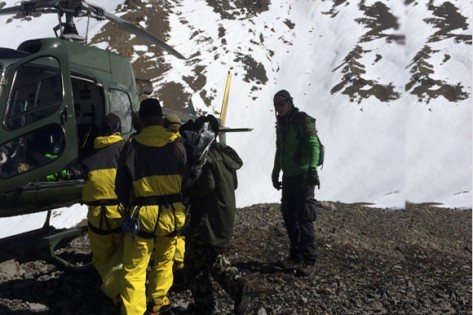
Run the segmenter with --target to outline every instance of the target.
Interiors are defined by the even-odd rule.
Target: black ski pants
[[[314,264],[316,260],[315,245],[315,234],[314,223],[316,219],[316,203],[314,197],[314,192],[315,186],[307,183],[307,173],[289,177],[283,176],[281,210],[290,243],[290,258],[296,261],[303,261],[309,264]]]

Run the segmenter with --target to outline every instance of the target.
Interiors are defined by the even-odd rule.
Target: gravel
[[[288,240],[277,204],[262,204],[239,209],[236,221],[235,234],[230,246],[229,257],[249,281],[252,290],[249,314],[267,315],[312,314],[472,314],[472,299],[471,210],[439,208],[431,204],[410,204],[403,210],[379,209],[362,204],[346,204],[334,202],[319,202],[316,230],[318,259],[315,273],[307,277],[298,277],[293,271],[280,268],[276,262],[288,254]],[[25,234],[0,241],[0,314],[117,314],[116,310],[99,289],[99,280],[94,270],[80,271],[65,271],[45,260],[45,249],[36,247],[37,241],[45,232]],[[61,255],[80,262],[90,260],[87,236],[82,234],[61,251]],[[189,291],[183,286],[175,286],[169,294],[174,307],[171,314],[187,314],[185,309],[191,300]],[[215,292],[218,314],[232,314],[233,302],[215,283]]]

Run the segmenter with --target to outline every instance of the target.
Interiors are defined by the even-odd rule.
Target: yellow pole
[[[232,75],[230,71],[228,71],[227,80],[225,88],[224,95],[222,103],[221,111],[220,115],[220,119],[223,127],[224,126],[225,126],[226,115],[227,111],[229,94],[231,81]]]

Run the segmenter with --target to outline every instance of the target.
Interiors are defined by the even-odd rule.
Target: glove
[[[60,179],[69,180],[78,179],[80,176],[81,175],[80,170],[73,168],[69,169],[64,169],[59,172],[57,177]]]
[[[65,180],[69,180],[74,178],[74,174],[72,170],[64,169],[58,173],[58,178],[64,179]]]
[[[273,183],[273,187],[278,190],[280,190],[282,187],[282,182],[278,181],[274,182]]]
[[[308,184],[314,186],[319,186],[320,184],[317,172],[315,169],[309,169],[309,170],[307,178]]]
[[[282,182],[279,181],[279,174],[273,173],[272,176],[272,183],[274,188],[278,190],[280,190],[282,187]]]

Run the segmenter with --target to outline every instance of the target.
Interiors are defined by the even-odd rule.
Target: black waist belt
[[[102,199],[98,200],[85,202],[83,200],[83,203],[89,206],[99,206],[114,205],[118,205],[119,203],[120,202],[116,199]]]
[[[182,202],[182,198],[181,194],[175,193],[177,194],[171,194],[155,196],[142,197],[138,197],[135,199],[133,204],[137,206],[154,205],[158,205],[171,206],[174,213],[174,208],[172,205],[173,203]],[[158,218],[153,232],[148,232],[141,230],[135,234],[146,239],[150,239],[155,237],[155,232],[158,225],[159,219],[161,212],[161,210],[158,214]],[[171,233],[172,234],[175,232]]]
[[[134,200],[133,204],[137,206],[152,205],[170,205],[177,202],[182,202],[182,198],[181,194],[177,193],[175,194],[171,194],[155,196],[142,197],[138,197]]]
[[[155,236],[155,231],[151,232],[148,232],[141,230],[135,234],[143,238],[148,239],[154,238],[156,235]],[[181,228],[166,235],[163,236],[168,237],[174,237],[180,235]]]
[[[147,239],[151,239],[155,237],[155,236],[154,232],[146,232],[142,230],[141,230],[136,233],[136,235],[137,235],[143,238]]]
[[[101,229],[94,226],[88,222],[88,226],[89,230],[96,234],[101,235],[106,235],[114,233],[121,233],[121,226],[114,229],[110,229],[106,230]]]
[[[88,221],[88,226],[89,230],[96,234],[101,235],[106,235],[114,233],[121,233],[121,227],[116,228],[111,230],[106,214],[106,206],[113,205],[120,205],[119,201],[116,199],[101,199],[84,203],[89,206],[101,206],[100,213],[100,227],[98,228],[92,225]],[[108,229],[101,229],[104,224]]]

